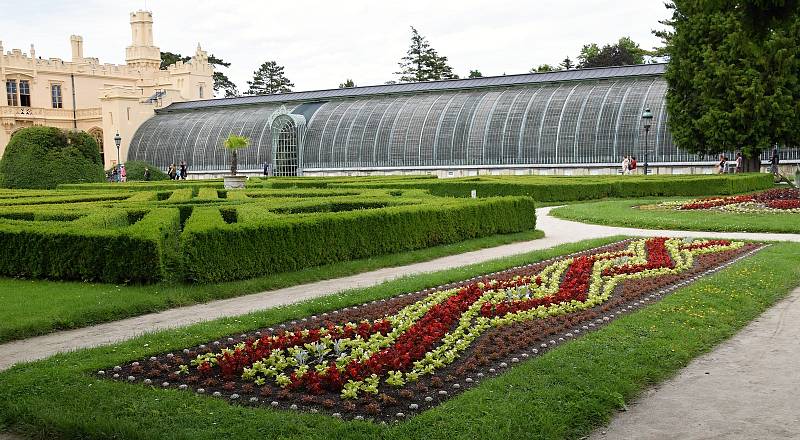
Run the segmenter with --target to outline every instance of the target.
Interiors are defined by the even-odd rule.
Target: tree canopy
[[[353,80],[348,78],[344,82],[339,84],[339,88],[352,88],[356,87],[356,85]]]
[[[483,76],[483,74],[477,69],[473,69],[475,70],[470,70],[468,77],[469,78],[482,78]]]
[[[699,154],[716,154],[740,149],[747,160],[746,169],[754,170],[758,165],[758,155],[776,144],[793,145],[800,143],[800,96],[798,38],[800,34],[800,12],[796,1],[762,0],[732,1],[722,5],[715,2],[698,2],[686,0],[677,0],[667,6],[674,12],[668,22],[673,28],[667,35],[667,51],[671,58],[665,76],[668,83],[667,106],[670,115],[669,124],[673,139],[680,148]]]
[[[447,79],[456,79],[459,77],[453,71],[452,67],[449,66],[447,57],[439,55],[436,50],[432,48],[426,38],[419,34],[419,32],[412,26],[411,28],[412,32],[411,43],[406,56],[404,56],[399,64],[400,71],[395,73],[400,76],[400,82],[417,82]]]
[[[530,70],[531,73],[541,73],[555,71],[561,70],[557,67],[555,67],[549,64],[540,64],[540,65]]]
[[[531,73],[565,70],[576,68],[591,68],[643,64],[648,61],[649,57],[655,56],[656,52],[643,49],[629,37],[623,37],[613,44],[607,44],[601,47],[596,43],[585,44],[581,49],[577,58],[577,62],[575,62],[568,56],[563,59],[557,66],[545,63],[531,69]]]
[[[616,43],[604,45],[601,49],[596,43],[584,45],[578,57],[578,68],[590,68],[642,64],[645,62],[645,56],[652,54],[648,51],[643,49],[629,37],[622,37]]]
[[[284,93],[291,92],[294,85],[285,75],[283,66],[278,65],[275,61],[268,61],[261,64],[259,68],[253,73],[253,80],[247,82],[249,89],[244,93],[250,95],[258,95]]]

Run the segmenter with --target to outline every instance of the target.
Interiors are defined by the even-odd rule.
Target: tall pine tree
[[[457,79],[458,77],[453,71],[452,67],[448,65],[448,60],[446,56],[441,56],[431,47],[426,38],[419,34],[419,33],[413,26],[411,27],[412,33],[411,44],[407,53],[399,64],[401,71],[394,73],[400,76],[400,82],[419,82],[446,79]]]
[[[665,77],[668,83],[667,106],[670,115],[669,124],[673,139],[680,148],[699,154],[717,154],[727,151],[741,150],[745,158],[745,171],[757,171],[760,165],[759,154],[777,144],[795,146],[800,143],[800,84],[797,79],[800,68],[800,40],[800,9],[795,2],[738,0],[726,5],[688,0],[675,0],[669,7],[674,11],[670,22],[674,32],[668,33],[667,49],[671,59]]]
[[[284,67],[279,65],[274,61],[266,61],[254,72],[253,81],[247,81],[249,88],[245,94],[252,95],[259,95],[283,93],[291,92],[294,85],[284,74]]]

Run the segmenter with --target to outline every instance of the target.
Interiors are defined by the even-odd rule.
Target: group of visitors
[[[171,180],[186,180],[187,175],[188,171],[188,165],[185,161],[181,161],[178,168],[174,163],[169,166],[167,174]]]
[[[621,166],[621,170],[623,175],[635,174],[637,171],[637,161],[635,157],[626,155],[623,159]]]
[[[126,170],[124,164],[120,164],[119,167],[115,165],[110,172],[105,172],[105,177],[108,182],[126,182],[127,178]]]
[[[729,159],[724,155],[719,155],[719,160],[717,164],[717,173],[720,174],[728,172],[738,173],[742,172],[743,168],[743,157],[741,152],[738,152],[734,163],[729,163]]]

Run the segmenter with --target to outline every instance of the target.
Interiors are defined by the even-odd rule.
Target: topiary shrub
[[[155,166],[143,161],[136,161],[132,160],[123,163],[126,170],[126,177],[127,181],[144,181],[144,172],[145,168],[148,168],[150,173],[149,181],[156,181],[167,180],[169,179],[168,175]]]
[[[69,132],[53,127],[29,127],[16,132],[9,142],[0,163],[1,186],[12,188],[55,188],[59,183],[103,182],[103,169],[98,146],[93,137],[84,132]]]

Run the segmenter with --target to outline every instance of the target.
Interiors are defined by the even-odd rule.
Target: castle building
[[[154,45],[152,12],[139,10],[130,14],[132,38],[131,45],[126,48],[126,63],[122,65],[100,63],[98,59],[84,56],[83,37],[71,35],[71,60],[65,61],[58,58],[45,59],[37,55],[33,44],[27,54],[18,48],[5,52],[0,40],[0,80],[5,93],[0,99],[0,157],[14,132],[28,126],[51,126],[66,129],[76,129],[88,132],[97,139],[106,169],[117,163],[117,153],[114,138],[118,132],[121,138],[120,158],[125,162],[131,139],[141,124],[154,115],[155,110],[177,102],[202,100],[213,97],[213,68],[208,62],[207,54],[199,45],[193,57],[187,62],[180,61],[164,70],[160,69],[161,60],[159,47]]]

